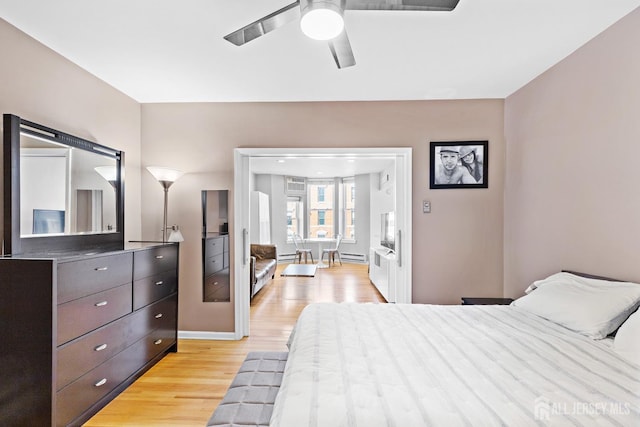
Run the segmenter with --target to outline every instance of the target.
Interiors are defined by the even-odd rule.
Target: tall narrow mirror
[[[203,223],[202,242],[203,286],[203,302],[230,302],[229,251],[228,216],[228,190],[202,190],[202,219]]]

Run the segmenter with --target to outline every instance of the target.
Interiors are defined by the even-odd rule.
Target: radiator
[[[340,255],[342,260],[345,261],[350,261],[362,263],[366,263],[367,261],[367,256],[364,254],[358,253],[344,252],[340,251]]]
[[[358,253],[344,252],[340,251],[340,256],[343,261],[347,261],[361,263],[367,263],[367,256],[364,254]],[[295,261],[296,259],[295,253],[278,253],[278,261]]]
[[[279,253],[278,256],[278,261],[293,261],[297,258],[296,257],[295,253]]]

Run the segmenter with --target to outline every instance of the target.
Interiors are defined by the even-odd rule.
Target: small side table
[[[461,299],[462,305],[509,305],[514,300],[511,298],[494,298],[462,297]]]

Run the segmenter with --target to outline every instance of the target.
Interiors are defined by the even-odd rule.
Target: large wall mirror
[[[119,151],[22,119],[14,115],[4,114],[4,200],[5,206],[4,229],[4,249],[7,254],[93,249],[122,249],[124,238],[124,185],[122,177],[123,153]]]
[[[228,229],[228,214],[229,190],[203,190],[202,195],[202,219],[203,223],[202,244],[203,290],[203,302],[230,302],[229,238]]]

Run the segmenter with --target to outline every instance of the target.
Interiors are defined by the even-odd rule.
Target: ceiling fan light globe
[[[306,36],[315,40],[329,40],[338,36],[344,30],[344,21],[342,15],[334,10],[322,8],[317,8],[308,11],[301,17],[300,25],[303,32]]]

